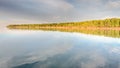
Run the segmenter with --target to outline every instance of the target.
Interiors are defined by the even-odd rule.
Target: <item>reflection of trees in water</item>
[[[77,32],[87,34],[97,35],[102,36],[112,37],[116,38],[120,38],[120,30],[101,30],[97,29],[95,30],[83,29],[85,30],[77,29],[41,29],[44,30],[56,31],[69,32]]]
[[[97,20],[86,21],[80,22],[67,22],[63,23],[65,22],[61,23],[53,23],[39,24],[22,24],[16,25],[18,24],[14,25],[16,24],[12,25],[8,25],[7,27],[10,29],[16,29],[31,30],[46,30],[55,31],[70,32],[78,32],[87,34],[102,35],[110,37],[120,37],[120,19],[118,18],[110,18],[112,19]]]
[[[74,27],[76,28],[72,27],[32,27],[24,26],[26,27],[21,26],[23,27],[17,27],[11,28],[9,29],[14,29],[27,30],[38,30],[51,31],[55,31],[68,32],[75,32],[87,34],[91,34],[95,35],[104,36],[110,37],[119,38],[120,36],[120,30],[118,29],[117,31],[117,27],[114,31],[114,29],[106,29],[96,28],[92,27],[94,28],[88,28]]]

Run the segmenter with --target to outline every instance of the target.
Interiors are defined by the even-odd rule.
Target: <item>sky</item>
[[[38,23],[54,23],[58,22],[75,21],[81,21],[95,19],[101,19],[115,17],[120,17],[120,0],[0,0],[0,29],[1,27],[1,26],[5,26],[9,24],[19,24]]]

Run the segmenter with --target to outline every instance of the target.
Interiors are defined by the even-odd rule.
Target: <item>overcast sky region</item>
[[[45,23],[58,22],[75,21],[79,21],[95,19],[101,19],[115,17],[119,17],[120,15],[120,0],[0,0],[0,25],[16,24],[29,23]]]

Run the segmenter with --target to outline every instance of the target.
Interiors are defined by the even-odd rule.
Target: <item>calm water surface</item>
[[[89,35],[80,33],[75,33],[52,31],[28,31],[12,30],[8,30],[8,31],[0,33],[0,68],[120,68],[120,38],[115,38],[100,36]]]

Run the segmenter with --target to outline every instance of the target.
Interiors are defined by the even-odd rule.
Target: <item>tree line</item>
[[[32,29],[44,27],[120,27],[120,19],[118,18],[109,18],[111,19],[97,20],[84,21],[80,22],[68,22],[58,23],[54,23],[40,24],[16,24],[15,26],[15,24],[7,26],[8,28],[13,29],[23,29],[21,28],[26,29],[30,29],[28,28]]]

